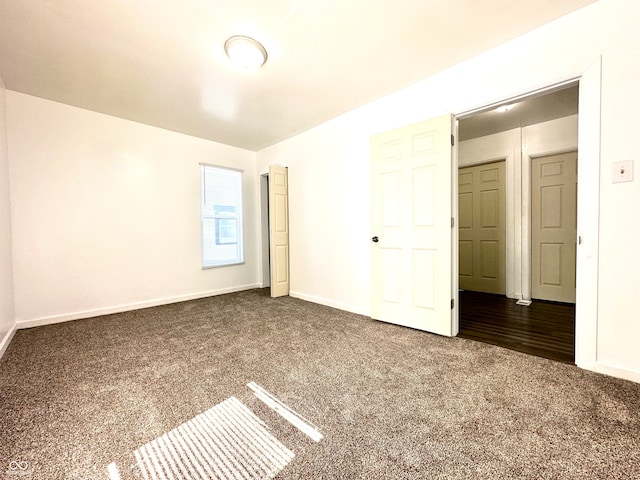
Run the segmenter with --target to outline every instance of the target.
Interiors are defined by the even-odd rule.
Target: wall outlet
[[[625,182],[629,182],[633,181],[633,171],[634,169],[633,160],[627,160],[625,161],[614,162],[612,165],[612,182],[615,183]]]

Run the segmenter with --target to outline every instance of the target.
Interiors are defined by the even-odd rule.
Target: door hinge
[[[451,228],[454,228],[455,226],[455,221],[454,217],[451,217]]]
[[[454,136],[452,133],[451,138],[451,146],[454,146]]]
[[[454,299],[451,299],[451,309],[454,309]]]

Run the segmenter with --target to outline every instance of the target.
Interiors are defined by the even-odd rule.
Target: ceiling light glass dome
[[[224,47],[227,55],[235,65],[247,70],[253,70],[258,68],[264,64],[267,59],[267,53],[265,48],[258,42],[252,38],[245,36],[232,36],[225,42]]]

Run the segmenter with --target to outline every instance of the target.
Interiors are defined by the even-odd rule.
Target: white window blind
[[[242,226],[243,222],[242,211],[242,172],[234,170],[206,165],[201,165],[201,212],[202,234],[202,264],[203,268],[244,263]]]

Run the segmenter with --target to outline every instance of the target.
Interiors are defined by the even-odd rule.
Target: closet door
[[[531,165],[531,193],[532,285],[532,298],[571,303],[575,303],[576,293],[576,215],[577,189],[577,151],[555,155],[533,158]]]
[[[269,214],[270,248],[270,275],[271,297],[288,296],[290,287],[289,271],[289,230],[288,199],[288,172],[286,167],[271,165],[269,169]]]
[[[461,168],[458,175],[459,245],[459,285],[461,289],[498,294],[506,294],[506,229],[505,162],[501,161],[476,166]]]

